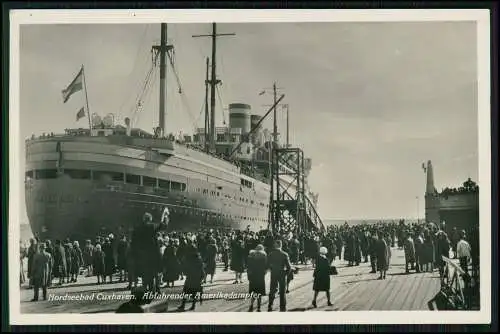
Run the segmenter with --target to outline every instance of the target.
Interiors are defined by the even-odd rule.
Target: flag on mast
[[[82,67],[78,74],[68,86],[66,89],[62,90],[62,94],[64,103],[68,101],[72,94],[73,94],[83,89],[83,67]]]
[[[263,92],[262,90],[259,94],[259,96],[266,94],[265,93],[265,89]]]
[[[77,113],[76,116],[76,121],[80,121],[78,120],[80,119],[84,117],[85,117],[85,110],[83,106]]]

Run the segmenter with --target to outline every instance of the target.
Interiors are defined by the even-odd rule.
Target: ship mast
[[[205,90],[205,119],[204,134],[205,140],[204,138],[205,150],[207,152],[209,152],[209,141],[208,130],[210,126],[209,115],[208,91],[209,89],[209,59],[207,56],[206,61],[206,69]]]
[[[160,61],[160,81],[159,104],[159,126],[160,130],[163,135],[166,127],[165,123],[166,109],[167,84],[166,79],[166,62],[169,50],[173,49],[173,45],[167,45],[167,23],[161,23],[161,36],[160,45],[154,45],[152,49],[159,53]]]
[[[211,70],[211,77],[209,83],[211,88],[210,105],[210,123],[209,121],[210,129],[209,134],[210,146],[210,150],[215,151],[215,96],[216,86],[222,82],[217,80],[216,73],[216,38],[222,36],[232,36],[236,34],[230,33],[217,34],[216,23],[212,23],[212,34],[208,35],[193,35],[192,37],[212,37],[212,57],[211,61],[212,65]]]

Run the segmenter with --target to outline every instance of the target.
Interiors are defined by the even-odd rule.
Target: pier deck
[[[287,295],[287,311],[339,311],[392,310],[428,310],[427,303],[439,292],[440,284],[438,273],[415,273],[405,274],[404,255],[401,249],[393,248],[390,268],[386,280],[378,280],[378,274],[370,274],[370,263],[362,263],[358,266],[348,267],[340,260],[335,261],[339,274],[331,277],[331,294],[333,306],[327,307],[325,293],[320,293],[317,300],[318,308],[312,309],[311,304],[313,294],[312,287],[312,266],[299,266],[300,270],[290,285],[290,291]],[[45,301],[31,302],[33,291],[21,286],[21,313],[99,313],[114,312],[125,300],[97,300],[100,296],[127,295],[126,283],[119,283],[96,285],[96,277],[83,277],[76,283],[59,287],[53,287],[48,290],[49,300]],[[218,266],[213,285],[209,283],[204,286],[204,294],[229,293],[248,293],[248,283],[244,274],[244,283],[233,285],[234,275],[231,271],[225,272]],[[204,300],[202,305],[197,304],[195,312],[243,312],[248,310],[249,300],[237,299]],[[94,300],[76,301],[58,301],[50,300],[50,295],[72,295],[80,293],[86,295],[96,294]],[[182,293],[183,281],[177,281],[174,288],[165,288],[161,291],[167,295]],[[180,300],[169,299],[167,312],[174,312],[180,304]],[[267,297],[263,297],[262,312],[267,312]],[[274,303],[274,311],[279,310],[279,295]],[[190,302],[187,302],[186,309],[190,308]],[[270,283],[266,285],[267,292]],[[269,281],[269,274],[265,277]]]

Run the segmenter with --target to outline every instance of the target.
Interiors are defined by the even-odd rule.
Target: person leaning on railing
[[[458,243],[457,244],[457,257],[458,257],[461,269],[467,274],[468,274],[468,266],[471,259],[471,247],[467,241],[465,240],[466,236],[466,234],[464,230],[462,230],[460,234],[460,239]]]

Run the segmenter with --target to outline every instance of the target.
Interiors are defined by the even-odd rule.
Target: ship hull
[[[152,213],[154,222],[159,222],[165,209],[169,211],[169,230],[188,231],[213,228],[257,230],[268,227],[269,185],[239,173],[233,165],[228,165],[202,153],[189,151],[185,154],[180,150],[170,150],[164,155],[136,145],[121,145],[106,138],[87,138],[57,138],[31,141],[27,143],[26,162],[25,196],[27,213],[33,234],[43,239],[93,239],[97,235],[112,233],[118,235],[129,232],[136,224],[141,223],[143,215],[147,212]]]
[[[128,234],[136,224],[141,224],[143,215],[147,212],[152,215],[155,222],[159,222],[166,207],[169,212],[169,221],[167,230],[184,231],[196,231],[202,229],[248,229],[256,231],[267,227],[267,213],[262,214],[262,220],[251,217],[236,218],[235,212],[226,212],[216,213],[210,209],[213,205],[207,201],[198,206],[194,206],[187,204],[191,201],[189,196],[172,194],[168,196],[159,196],[147,191],[124,187],[120,190],[114,190],[113,185],[99,185],[89,181],[73,180],[64,177],[56,180],[38,182],[34,181],[30,185],[26,185],[26,204],[30,225],[34,235],[42,239],[61,240],[68,238],[75,240],[93,239],[98,235],[107,235],[111,233],[118,235]]]

